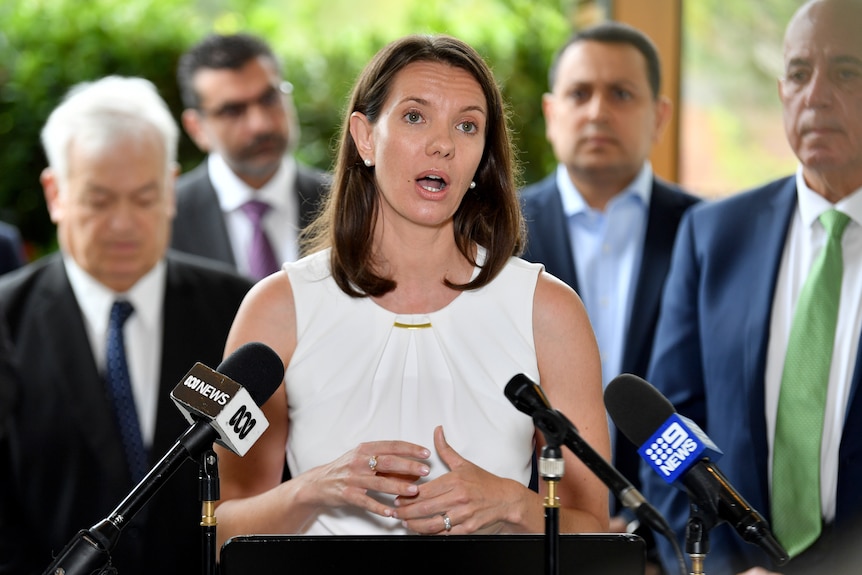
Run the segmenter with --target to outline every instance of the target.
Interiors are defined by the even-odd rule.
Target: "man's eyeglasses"
[[[227,102],[217,108],[211,109],[206,109],[202,107],[198,107],[198,111],[202,114],[217,119],[231,121],[235,121],[244,117],[247,113],[250,107],[257,105],[267,112],[272,112],[278,110],[283,110],[284,102],[283,97],[291,94],[293,90],[291,82],[283,81],[277,87],[271,86],[262,94],[257,98],[253,100],[236,102]]]

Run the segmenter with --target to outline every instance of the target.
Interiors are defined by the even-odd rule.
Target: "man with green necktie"
[[[766,573],[765,568],[788,573],[856,573],[862,510],[862,416],[860,333],[862,329],[862,36],[857,32],[862,13],[861,0],[811,0],[799,9],[787,26],[784,43],[784,71],[778,83],[787,139],[800,163],[796,174],[723,200],[693,208],[682,221],[665,290],[648,378],[682,413],[694,419],[725,453],[718,465],[735,488],[767,520],[792,559],[786,566],[776,567],[758,547],[747,543],[726,523],[711,530],[704,570],[712,575]],[[682,541],[690,512],[687,494],[663,483],[650,469],[642,469],[645,496],[667,517]],[[676,563],[668,545],[659,541],[665,567],[676,572]]]

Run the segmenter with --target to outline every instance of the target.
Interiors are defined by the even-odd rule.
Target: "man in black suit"
[[[7,272],[22,266],[26,262],[20,234],[17,228],[10,224],[0,221],[0,275]]]
[[[17,375],[13,368],[13,352],[6,325],[0,320],[0,445],[2,445],[2,440],[8,432],[8,428],[12,406],[14,403],[18,384],[16,379]],[[0,518],[4,514],[0,512]]]
[[[311,221],[328,186],[328,180],[324,173],[302,165],[293,156],[299,137],[299,123],[291,98],[292,86],[283,80],[276,57],[266,43],[252,35],[210,35],[183,55],[178,66],[178,80],[185,107],[182,117],[183,126],[200,149],[209,152],[207,159],[195,169],[179,178],[177,187],[178,209],[174,224],[172,248],[220,260],[236,267],[240,272],[256,279],[273,271],[269,265],[260,270],[255,262],[261,251],[254,242],[255,227],[244,206],[251,200],[264,202],[263,230],[274,253],[274,265],[299,258],[298,232]]]
[[[646,375],[659,308],[660,295],[669,264],[676,229],[682,213],[698,199],[654,177],[648,156],[670,118],[671,102],[660,94],[660,62],[654,45],[642,32],[620,23],[609,22],[575,33],[556,54],[549,72],[550,92],[542,96],[547,135],[559,164],[555,172],[521,192],[529,234],[525,259],[543,263],[548,271],[573,287],[585,302],[601,350],[604,385],[622,372]],[[637,485],[639,458],[633,445],[623,435],[612,432],[613,462],[628,479]],[[611,525],[617,530],[625,529],[625,519],[617,516]]]
[[[174,209],[175,159],[179,129],[151,82],[138,78],[110,77],[74,88],[49,117],[41,136],[50,164],[40,176],[51,219],[56,224],[60,250],[0,278],[0,321],[8,325],[20,386],[0,393],[14,397],[8,429],[0,445],[0,574],[41,573],[69,540],[110,514],[150,468],[164,455],[189,425],[170,399],[170,392],[197,361],[217,368],[233,317],[251,283],[221,263],[167,251]],[[198,464],[186,462],[123,530],[112,555],[114,567],[123,575],[201,572],[201,507],[198,497]],[[121,426],[115,413],[106,365],[113,365],[110,315],[119,302],[132,305],[132,313],[122,328],[132,407],[138,426]],[[136,428],[144,456],[134,467],[122,437],[123,431]]]

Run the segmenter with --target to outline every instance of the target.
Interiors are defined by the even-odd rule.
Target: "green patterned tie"
[[[843,268],[841,238],[849,219],[845,214],[832,210],[821,214],[820,221],[828,234],[827,243],[815,261],[800,293],[792,323],[783,372],[777,413],[773,457],[772,499],[771,506],[774,533],[792,558],[812,544],[821,534],[820,475],[821,441],[830,368],[839,307]]]

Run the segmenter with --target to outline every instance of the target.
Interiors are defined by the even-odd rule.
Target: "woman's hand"
[[[394,509],[368,495],[369,490],[401,497],[412,497],[418,493],[417,480],[430,472],[428,465],[422,461],[430,457],[430,450],[418,445],[402,441],[376,441],[361,444],[331,463],[320,466],[304,474],[304,483],[311,489],[305,490],[307,503],[313,497],[313,505],[320,508],[350,506],[360,508],[385,517],[393,517]]]
[[[395,517],[400,519],[408,529],[421,534],[467,534],[481,531],[498,532],[516,507],[513,502],[519,499],[526,488],[514,481],[498,477],[484,470],[462,457],[446,442],[442,427],[437,427],[434,432],[435,448],[443,461],[451,471],[418,487],[418,494],[399,496],[396,500],[397,511]]]

